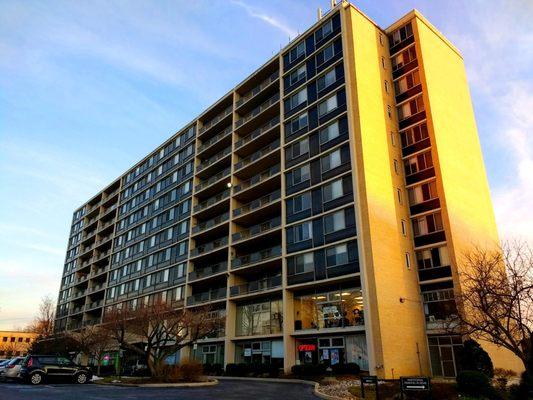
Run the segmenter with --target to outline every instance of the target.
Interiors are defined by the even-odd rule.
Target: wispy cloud
[[[297,32],[288,25],[282,21],[278,18],[270,15],[265,12],[254,7],[242,1],[236,0],[230,1],[235,5],[240,7],[246,11],[249,16],[259,19],[271,26],[279,30],[287,35],[291,38],[297,37]]]

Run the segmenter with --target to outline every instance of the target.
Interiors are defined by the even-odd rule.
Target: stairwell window
[[[409,117],[425,110],[425,108],[422,96],[422,94],[414,99],[408,101],[398,106],[398,117],[400,121],[401,121]]]
[[[409,63],[417,58],[416,55],[416,50],[414,45],[404,50],[403,51],[392,58],[392,70],[394,71],[400,68]]]
[[[405,160],[404,164],[406,177],[413,174],[433,167],[432,157],[430,151],[422,153]]]
[[[419,70],[415,70],[402,77],[395,82],[395,86],[396,94],[401,94],[414,87],[420,84]]]
[[[408,194],[410,205],[414,205],[418,204],[434,199],[438,197],[436,183],[436,181],[431,181],[408,189]]]
[[[402,42],[412,36],[413,36],[413,32],[411,23],[410,22],[398,29],[391,35],[392,46],[393,46]]]
[[[440,211],[436,213],[430,214],[413,219],[413,232],[415,237],[429,234],[435,232],[443,230],[443,225]]]

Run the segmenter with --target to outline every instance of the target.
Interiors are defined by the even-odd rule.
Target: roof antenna
[[[322,17],[322,9],[319,7],[317,10],[317,20],[320,20]]]

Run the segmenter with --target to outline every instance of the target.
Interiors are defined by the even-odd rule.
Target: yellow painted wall
[[[464,255],[476,246],[493,248],[499,244],[497,229],[481,150],[462,56],[419,14],[415,12],[414,29],[419,57],[429,131],[432,143],[432,153],[438,179],[438,188],[442,206],[442,214],[452,261],[460,272]],[[496,367],[509,368],[518,371],[522,369],[522,364],[517,358],[508,352],[487,343],[482,344],[488,350]],[[460,290],[460,278],[455,274],[456,289]]]
[[[366,311],[366,325],[370,342],[371,368],[376,367],[371,373],[388,378],[404,375],[429,374],[429,368],[422,307],[420,302],[417,277],[415,268],[408,269],[405,264],[405,251],[412,251],[410,240],[402,235],[400,221],[402,217],[407,219],[406,197],[404,192],[404,205],[400,205],[397,199],[396,188],[404,186],[400,176],[395,176],[392,164],[397,152],[390,143],[390,132],[396,125],[393,95],[385,93],[384,80],[391,81],[387,39],[383,33],[383,45],[380,44],[379,35],[381,30],[353,7],[349,6],[344,14],[345,32],[345,60],[347,69],[348,103],[350,110],[350,129],[352,137],[354,174],[354,186],[356,190],[356,206],[358,210],[360,253]],[[386,57],[388,69],[382,69],[381,55]],[[387,115],[387,104],[393,108],[392,120]],[[420,362],[417,353],[417,342],[420,353]],[[402,304],[400,298],[407,299]]]

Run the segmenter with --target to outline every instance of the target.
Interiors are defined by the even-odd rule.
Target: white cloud
[[[472,90],[478,118],[481,128],[479,132],[484,149],[488,169],[499,175],[490,179],[494,207],[501,239],[505,240],[521,238],[533,241],[533,167],[533,111],[533,83],[531,79],[531,70],[533,58],[533,34],[529,28],[529,22],[533,16],[533,4],[524,1],[508,2],[495,1],[489,5],[485,2],[477,1],[469,4],[460,20],[449,21],[447,28],[451,39],[461,51],[464,57],[467,70],[468,80]]]
[[[242,1],[236,0],[230,1],[235,5],[239,6],[245,10],[249,16],[259,19],[277,29],[281,31],[287,35],[291,38],[297,37],[297,32],[278,18],[271,16],[260,10],[247,4]]]

